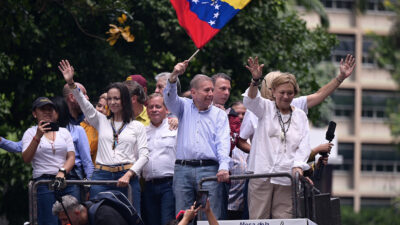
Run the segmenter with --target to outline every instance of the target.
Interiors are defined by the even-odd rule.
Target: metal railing
[[[297,194],[297,190],[295,185],[293,184],[295,183],[293,178],[291,174],[287,173],[266,173],[262,174],[253,174],[239,175],[235,175],[229,176],[230,180],[247,179],[263,178],[282,177],[286,177],[290,179],[292,188],[292,205],[293,203],[292,212],[293,218],[297,218],[298,216],[298,207],[296,198]],[[217,176],[212,176],[214,177],[208,177],[202,178],[199,184],[199,189],[202,189],[203,183],[209,181],[217,181]]]
[[[45,184],[50,185],[55,180],[39,180],[37,181],[30,181],[28,185],[29,191],[29,220],[31,225],[37,225],[37,189],[39,185],[41,185]],[[66,184],[69,185],[115,185],[119,182],[116,180],[65,180]],[[133,203],[132,192],[132,188],[130,184],[128,183],[127,189],[128,196],[127,196],[130,202]]]
[[[294,179],[291,174],[287,173],[273,173],[253,174],[239,175],[235,175],[229,176],[230,180],[249,179],[261,178],[286,177],[290,179],[292,188],[292,214],[293,218],[300,218],[300,210],[301,192],[303,193],[304,207],[304,216],[314,221],[316,220],[316,214],[315,216],[316,211],[315,206],[315,197],[314,192],[319,193],[321,192],[313,186],[309,181],[297,172],[296,173]],[[217,176],[209,177],[202,178],[199,184],[199,189],[202,189],[204,182],[211,181],[217,181]],[[307,201],[311,198],[311,202]]]

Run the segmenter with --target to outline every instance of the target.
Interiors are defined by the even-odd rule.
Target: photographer
[[[62,180],[66,177],[68,172],[73,168],[75,159],[75,150],[71,135],[66,128],[60,128],[57,130],[58,126],[53,126],[54,122],[58,120],[58,114],[55,110],[54,103],[45,97],[39,97],[33,102],[32,111],[33,116],[37,121],[38,126],[34,126],[25,131],[22,141],[22,156],[25,163],[32,163],[33,171],[33,178],[35,181],[53,179],[58,178],[57,188],[61,187]],[[57,224],[57,217],[53,216],[51,212],[53,203],[56,201],[54,191],[50,190],[48,185],[39,185],[37,191],[38,224]],[[62,195],[74,192],[76,187],[70,185],[60,193]]]

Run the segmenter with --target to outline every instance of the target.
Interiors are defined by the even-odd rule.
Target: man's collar
[[[199,112],[206,112],[210,111],[213,105],[211,104],[209,105],[207,109],[203,110],[199,110],[195,104],[193,100],[192,101],[192,107],[196,108]]]
[[[75,125],[79,125],[83,120],[84,122],[85,117],[83,113],[80,114],[79,113],[77,118],[78,119],[76,119],[71,116],[70,117],[69,119],[71,124]]]

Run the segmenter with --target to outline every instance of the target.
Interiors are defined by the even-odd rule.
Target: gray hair
[[[169,72],[163,72],[161,73],[160,73],[155,76],[155,80],[158,81],[160,79],[165,79],[165,80],[169,78],[171,73]]]
[[[166,82],[169,78],[171,74],[170,72],[163,72],[161,73],[160,73],[155,76],[155,80],[158,81],[164,79],[165,81]],[[181,86],[180,81],[178,76],[177,79],[177,92],[180,97],[181,94]]]
[[[199,87],[200,82],[205,81],[211,81],[212,83],[212,79],[209,77],[205,75],[201,74],[197,74],[197,76],[196,74],[192,80],[191,79],[190,86],[191,88],[198,89]]]
[[[224,73],[216,73],[218,74],[214,74],[211,78],[214,85],[215,85],[217,79],[219,78],[227,80],[230,82],[231,82],[231,77]]]
[[[77,209],[77,210],[82,211],[84,207],[85,206],[81,205],[75,197],[71,195],[66,195],[62,197],[62,202],[67,212]],[[60,202],[58,201],[57,201],[53,204],[52,211],[53,215],[58,216],[61,211],[63,211],[63,208]]]

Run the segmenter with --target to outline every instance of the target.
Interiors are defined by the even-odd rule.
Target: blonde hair
[[[103,99],[107,100],[107,92],[106,92],[102,94],[101,94],[99,98],[100,99],[98,100]]]
[[[270,100],[273,100],[272,91],[272,81],[277,77],[281,76],[283,73],[279,71],[274,71],[265,75],[264,79],[262,81],[261,88],[260,92],[262,97]]]
[[[271,86],[271,90],[277,89],[276,88],[281,85],[288,83],[292,85],[294,89],[294,95],[297,95],[299,92],[299,87],[296,80],[295,76],[289,73],[282,73],[281,75],[272,80]]]

